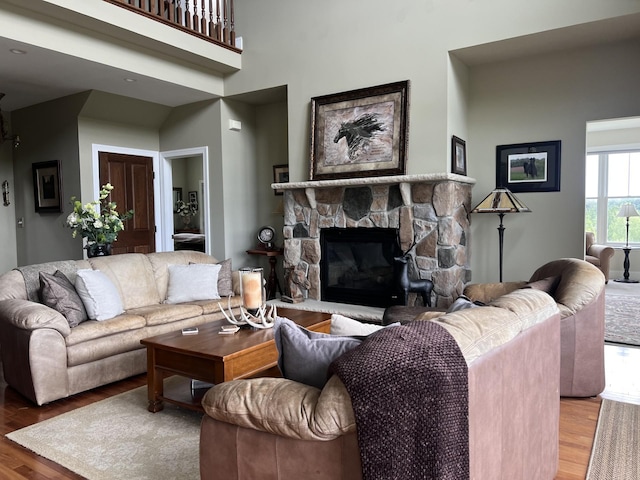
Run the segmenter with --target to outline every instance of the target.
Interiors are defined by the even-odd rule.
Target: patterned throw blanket
[[[39,277],[39,273],[42,272],[53,274],[56,270],[60,270],[73,283],[75,280],[75,275],[77,270],[76,261],[70,260],[63,261],[56,261],[42,264],[30,265],[21,267],[17,267],[14,269],[21,272],[24,278],[27,295],[28,299],[35,302],[39,302],[40,301],[38,293],[40,288]]]
[[[354,410],[364,480],[379,480],[383,479],[412,480],[441,479],[460,480],[469,478],[468,389],[467,365],[456,342],[443,327],[428,321],[417,321],[404,325],[380,330],[366,338],[360,346],[344,354],[333,362],[331,369],[344,383],[350,395]]]

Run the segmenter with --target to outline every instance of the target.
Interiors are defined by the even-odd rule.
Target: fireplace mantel
[[[411,259],[410,271],[413,277],[431,279],[434,283],[432,305],[448,306],[461,292],[470,275],[469,218],[472,186],[477,182],[473,178],[449,173],[426,174],[309,181],[272,184],[272,188],[284,191],[284,261],[287,295],[321,300],[320,281],[320,268],[321,256],[319,244],[320,231],[324,228],[397,228],[402,251],[408,251]]]

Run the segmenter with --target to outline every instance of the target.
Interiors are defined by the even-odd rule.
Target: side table
[[[260,255],[267,256],[270,264],[270,270],[268,279],[266,292],[268,301],[269,300],[276,298],[276,289],[282,296],[283,292],[276,271],[277,257],[283,254],[283,248],[276,249],[272,249],[257,248],[245,251],[249,254],[254,255]]]
[[[614,281],[624,283],[638,283],[638,280],[634,280],[629,278],[630,274],[629,273],[630,264],[629,255],[632,248],[628,247],[623,247],[622,249],[625,255],[623,266],[624,266],[624,271],[623,278],[619,279],[614,279]]]

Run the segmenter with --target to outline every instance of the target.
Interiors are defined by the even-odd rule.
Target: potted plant
[[[83,205],[75,196],[71,197],[71,202],[73,206],[73,212],[67,217],[66,225],[73,230],[72,235],[74,239],[79,232],[87,240],[85,248],[89,257],[110,255],[112,243],[117,240],[118,233],[124,229],[124,221],[133,217],[133,209],[121,215],[117,212],[116,203],[107,199],[114,188],[109,182],[101,187],[98,200]]]
[[[185,202],[180,199],[177,203],[177,212],[182,219],[185,228],[187,228],[191,222],[191,217],[197,214],[197,205],[193,202]]]

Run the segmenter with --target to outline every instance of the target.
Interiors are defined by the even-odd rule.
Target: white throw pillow
[[[365,336],[383,328],[385,326],[364,323],[338,314],[332,314],[330,331],[332,335],[347,336]]]
[[[101,321],[116,317],[124,312],[122,300],[115,286],[107,276],[99,270],[85,269],[81,269],[77,271],[75,283],[75,288],[85,307],[87,314],[90,319]]]
[[[201,300],[219,299],[218,286],[218,276],[221,268],[221,264],[191,264],[187,265],[168,265],[169,276],[166,304],[173,304]]]

